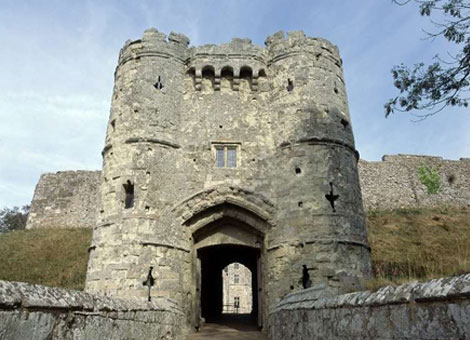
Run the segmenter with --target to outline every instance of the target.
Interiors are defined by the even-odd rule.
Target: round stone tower
[[[120,53],[115,79],[109,122],[103,154],[103,166],[101,186],[101,205],[98,222],[94,230],[87,277],[87,290],[123,297],[141,296],[146,299],[149,289],[142,284],[153,266],[152,276],[160,278],[151,289],[158,290],[159,294],[180,301],[184,279],[179,270],[190,264],[184,262],[179,252],[183,252],[178,245],[184,238],[179,229],[168,229],[160,215],[169,206],[173,205],[179,191],[185,185],[177,175],[180,144],[181,112],[186,61],[188,54],[189,39],[182,35],[172,33],[167,37],[153,28],[144,32],[143,39],[126,43]]]
[[[267,250],[269,255],[268,281],[272,289],[268,294],[278,299],[290,291],[323,283],[338,293],[362,289],[364,277],[370,275],[370,249],[368,244],[357,167],[358,153],[355,149],[342,70],[342,62],[337,48],[326,40],[306,37],[303,32],[289,32],[285,38],[283,31],[268,37],[266,43],[269,55],[269,71],[272,87],[270,105],[273,123],[275,150],[273,160],[272,175],[273,197],[277,205],[277,227],[272,229]]]
[[[182,35],[172,33],[167,37],[153,28],[145,32],[142,39],[126,43],[120,54],[103,159],[99,221],[94,230],[87,276],[87,290],[123,297],[138,297],[146,299],[162,296],[173,300],[186,311],[188,322],[197,327],[202,319],[217,319],[222,312],[222,270],[232,263],[241,263],[252,272],[252,315],[262,328],[270,308],[290,292],[321,284],[338,293],[361,289],[365,277],[370,276],[370,259],[357,168],[358,153],[355,149],[339,54],[336,47],[324,40],[306,37],[302,32],[277,33],[267,39],[265,48],[253,45],[249,39],[234,39],[228,44],[188,47],[189,40]],[[148,276],[154,277],[154,286],[149,284]]]

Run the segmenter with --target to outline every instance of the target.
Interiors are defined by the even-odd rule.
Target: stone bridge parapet
[[[320,286],[286,296],[270,313],[270,339],[307,339],[311,340],[356,339],[372,340],[381,339],[470,339],[470,274],[455,277],[437,279],[422,283],[415,282],[398,286],[386,286],[375,292],[365,291],[335,296]]]
[[[0,281],[0,340],[32,339],[41,340],[77,340],[100,339],[126,340],[135,339],[152,339],[185,340],[187,331],[184,314],[171,300],[164,298],[154,298],[151,303],[141,298],[124,300],[89,294],[81,291],[54,288],[31,284],[16,282]]]

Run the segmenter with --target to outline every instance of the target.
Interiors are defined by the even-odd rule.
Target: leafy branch
[[[462,46],[456,55],[449,55],[450,61],[445,61],[438,55],[434,56],[435,62],[427,66],[423,63],[419,63],[410,68],[403,64],[393,67],[392,72],[395,87],[400,91],[400,95],[390,99],[384,106],[386,117],[395,112],[406,112],[424,110],[424,114],[412,113],[420,119],[424,119],[441,111],[448,106],[468,107],[470,98],[470,2],[462,0],[408,0],[404,1],[392,0],[396,4],[403,6],[411,2],[419,3],[420,15],[430,17],[435,11],[444,18],[442,22],[431,21],[436,28],[436,32],[426,32],[427,37],[432,39],[442,36],[449,42]]]

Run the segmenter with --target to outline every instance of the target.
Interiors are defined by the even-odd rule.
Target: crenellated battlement
[[[246,79],[250,84],[250,89],[254,92],[259,91],[259,80],[263,81],[268,79],[269,75],[278,73],[275,64],[283,61],[292,62],[300,58],[310,60],[313,68],[317,68],[321,72],[327,72],[337,79],[334,84],[335,89],[344,85],[341,69],[342,63],[337,47],[325,39],[307,37],[303,31],[296,31],[285,33],[281,31],[269,36],[265,43],[266,47],[255,45],[250,39],[242,38],[234,38],[231,42],[218,45],[212,44],[189,47],[189,38],[181,34],[172,32],[168,36],[152,27],[144,32],[142,39],[127,42],[121,50],[118,67],[132,61],[138,64],[144,58],[150,57],[169,61],[171,60],[182,66],[180,72],[185,72],[193,81],[194,89],[200,92],[203,88],[202,83],[204,78],[209,79],[214,91],[220,91],[223,79],[230,81],[230,88],[235,91],[239,90],[241,80]],[[299,75],[300,81],[304,82],[305,75]],[[266,85],[261,91],[268,91],[270,86]],[[289,79],[295,81],[296,75],[291,75]]]
[[[145,31],[142,38],[134,41],[128,40],[120,51],[118,67],[130,60],[134,60],[146,57],[159,57],[167,59],[173,58],[183,64],[184,64],[188,56],[188,47],[190,42],[189,38],[182,34],[171,32],[168,36],[154,28],[150,28]]]
[[[303,31],[294,31],[285,33],[284,31],[280,31],[266,38],[265,44],[270,56],[269,63],[274,63],[285,58],[301,53],[306,54],[310,54],[313,59],[317,61],[322,57],[328,58],[340,67],[342,66],[342,62],[340,56],[337,46],[333,44],[326,39],[306,36]]]
[[[194,79],[195,90],[201,90],[202,78],[209,78],[213,83],[213,89],[216,91],[220,90],[220,85],[223,78],[230,82],[232,89],[236,91],[239,89],[240,79],[247,79],[251,84],[251,88],[254,92],[258,90],[258,77],[266,77],[267,66],[266,62],[267,58],[266,50],[252,43],[250,39],[246,39],[234,38],[230,43],[218,45],[206,45],[192,48],[190,56],[187,63],[187,72]]]

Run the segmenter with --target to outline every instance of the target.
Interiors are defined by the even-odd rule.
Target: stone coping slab
[[[380,288],[377,292],[365,291],[357,292],[335,296],[327,289],[323,286],[317,286],[299,292],[295,292],[288,295],[269,312],[272,314],[284,310],[338,308],[353,307],[376,306],[398,304],[419,303],[464,298],[470,296],[470,274],[466,274],[460,276],[436,279],[424,283],[413,282],[398,286],[387,286]]]
[[[31,309],[46,309],[71,310],[89,312],[102,312],[106,311],[117,312],[140,311],[168,311],[177,314],[183,314],[174,301],[163,297],[155,297],[151,303],[141,298],[125,299],[121,299],[93,294],[82,291],[51,287],[21,282],[4,281],[0,280],[0,309],[24,308]]]

